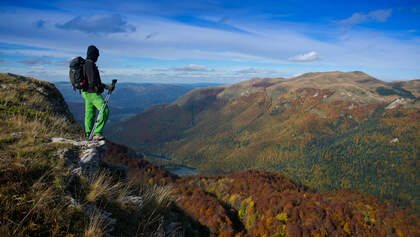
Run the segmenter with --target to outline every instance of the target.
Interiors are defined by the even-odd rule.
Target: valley
[[[183,165],[179,165],[173,162],[173,160],[169,158],[161,156],[154,155],[149,153],[144,153],[145,157],[144,158],[153,164],[163,168],[169,171],[170,172],[182,177],[183,176],[195,175],[199,174],[194,170],[196,169],[189,167]]]
[[[111,139],[128,145],[136,150],[171,157],[177,163],[196,168],[199,174],[221,175],[252,168],[260,169],[284,174],[288,177],[312,188],[323,190],[331,190],[343,188],[362,191],[386,199],[391,199],[405,206],[419,207],[420,203],[419,167],[420,151],[420,109],[419,92],[420,80],[387,83],[372,77],[362,72],[345,72],[308,73],[291,79],[254,79],[228,86],[210,87],[193,90],[169,105],[160,105],[152,107],[142,113],[112,127]]]

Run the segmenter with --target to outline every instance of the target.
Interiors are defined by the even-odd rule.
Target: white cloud
[[[202,72],[211,71],[213,70],[209,69],[205,66],[199,65],[191,64],[182,67],[172,68],[171,70],[175,71],[190,72],[195,72],[200,71]]]
[[[244,68],[246,69],[242,69],[235,71],[235,73],[245,75],[260,75],[262,78],[262,76],[271,75],[277,73],[276,71],[268,69],[252,68]]]
[[[41,50],[35,49],[15,49],[11,48],[13,49],[4,49],[0,50],[0,54],[7,55],[23,56],[36,57],[41,57],[60,58],[71,59],[79,55],[75,54],[77,53],[67,51],[63,49],[64,50],[60,50],[42,49]]]
[[[304,54],[294,56],[288,59],[291,61],[302,62],[307,62],[312,61],[319,60],[322,58],[314,51],[309,52]]]
[[[52,62],[51,58],[46,56],[41,56],[43,57],[36,57],[28,58],[18,61],[23,64],[32,66],[35,65],[40,65],[51,64]]]
[[[392,9],[384,9],[380,10],[372,11],[368,13],[368,17],[372,19],[371,20],[378,22],[385,22],[387,21],[390,16],[391,18],[392,13]]]
[[[371,11],[368,13],[353,13],[351,17],[338,21],[340,24],[347,25],[353,25],[362,23],[367,22],[386,22],[388,19],[392,14],[392,9],[381,9],[379,10]]]
[[[296,73],[292,75],[292,79],[294,77],[297,77],[302,75],[305,73]]]
[[[117,14],[112,14],[108,15],[96,15],[89,17],[82,17],[78,16],[67,22],[63,24],[56,24],[57,28],[68,30],[78,30],[87,33],[91,33],[96,34],[101,33],[106,34],[113,33],[132,32],[136,31],[136,27],[129,24],[127,22],[121,15]]]
[[[183,66],[179,67],[165,68],[155,68],[150,70],[153,72],[175,72],[179,73],[200,72],[213,72],[217,70],[213,69],[210,69],[205,66],[201,65],[191,64]]]

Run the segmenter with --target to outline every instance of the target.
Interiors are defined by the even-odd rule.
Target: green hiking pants
[[[84,98],[85,102],[85,131],[88,137],[93,128],[95,121],[96,113],[98,109],[99,112],[104,103],[104,99],[101,95],[96,93],[82,92],[82,97]],[[106,106],[101,116],[99,117],[97,126],[94,132],[94,135],[101,135],[105,124],[107,122],[109,114],[109,110],[108,106]]]

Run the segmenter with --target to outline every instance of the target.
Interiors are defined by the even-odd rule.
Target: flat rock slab
[[[57,138],[55,137],[51,139],[52,143],[71,144],[77,147],[78,152],[78,157],[70,159],[75,163],[73,166],[74,169],[81,168],[81,174],[87,177],[94,177],[99,170],[100,166],[103,161],[106,149],[106,143],[104,140],[82,141],[75,141],[70,139],[62,138]],[[76,173],[80,173],[79,169]]]

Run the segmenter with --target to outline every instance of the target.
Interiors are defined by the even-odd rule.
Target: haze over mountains
[[[419,207],[420,203],[419,161],[420,157],[420,103],[419,96],[420,80],[405,81],[388,83],[372,77],[362,72],[344,72],[309,73],[293,78],[254,79],[233,85],[195,89],[169,105],[161,105],[150,108],[140,114],[112,127],[111,139],[123,143],[140,151],[166,156],[181,164],[196,167],[201,174],[227,174],[235,171],[254,168],[281,173],[309,187],[326,190],[345,188],[367,192],[382,198],[391,198],[404,204]]]
[[[171,84],[149,83],[118,83],[115,92],[109,102],[109,104],[111,111],[109,120],[109,124],[121,121],[137,114],[152,105],[164,103],[170,103],[194,88],[209,86],[210,84],[201,83],[193,84]],[[83,126],[84,110],[84,102],[82,97],[77,90],[75,92],[69,82],[58,82],[54,84],[60,90],[69,106],[69,107],[75,118]]]

